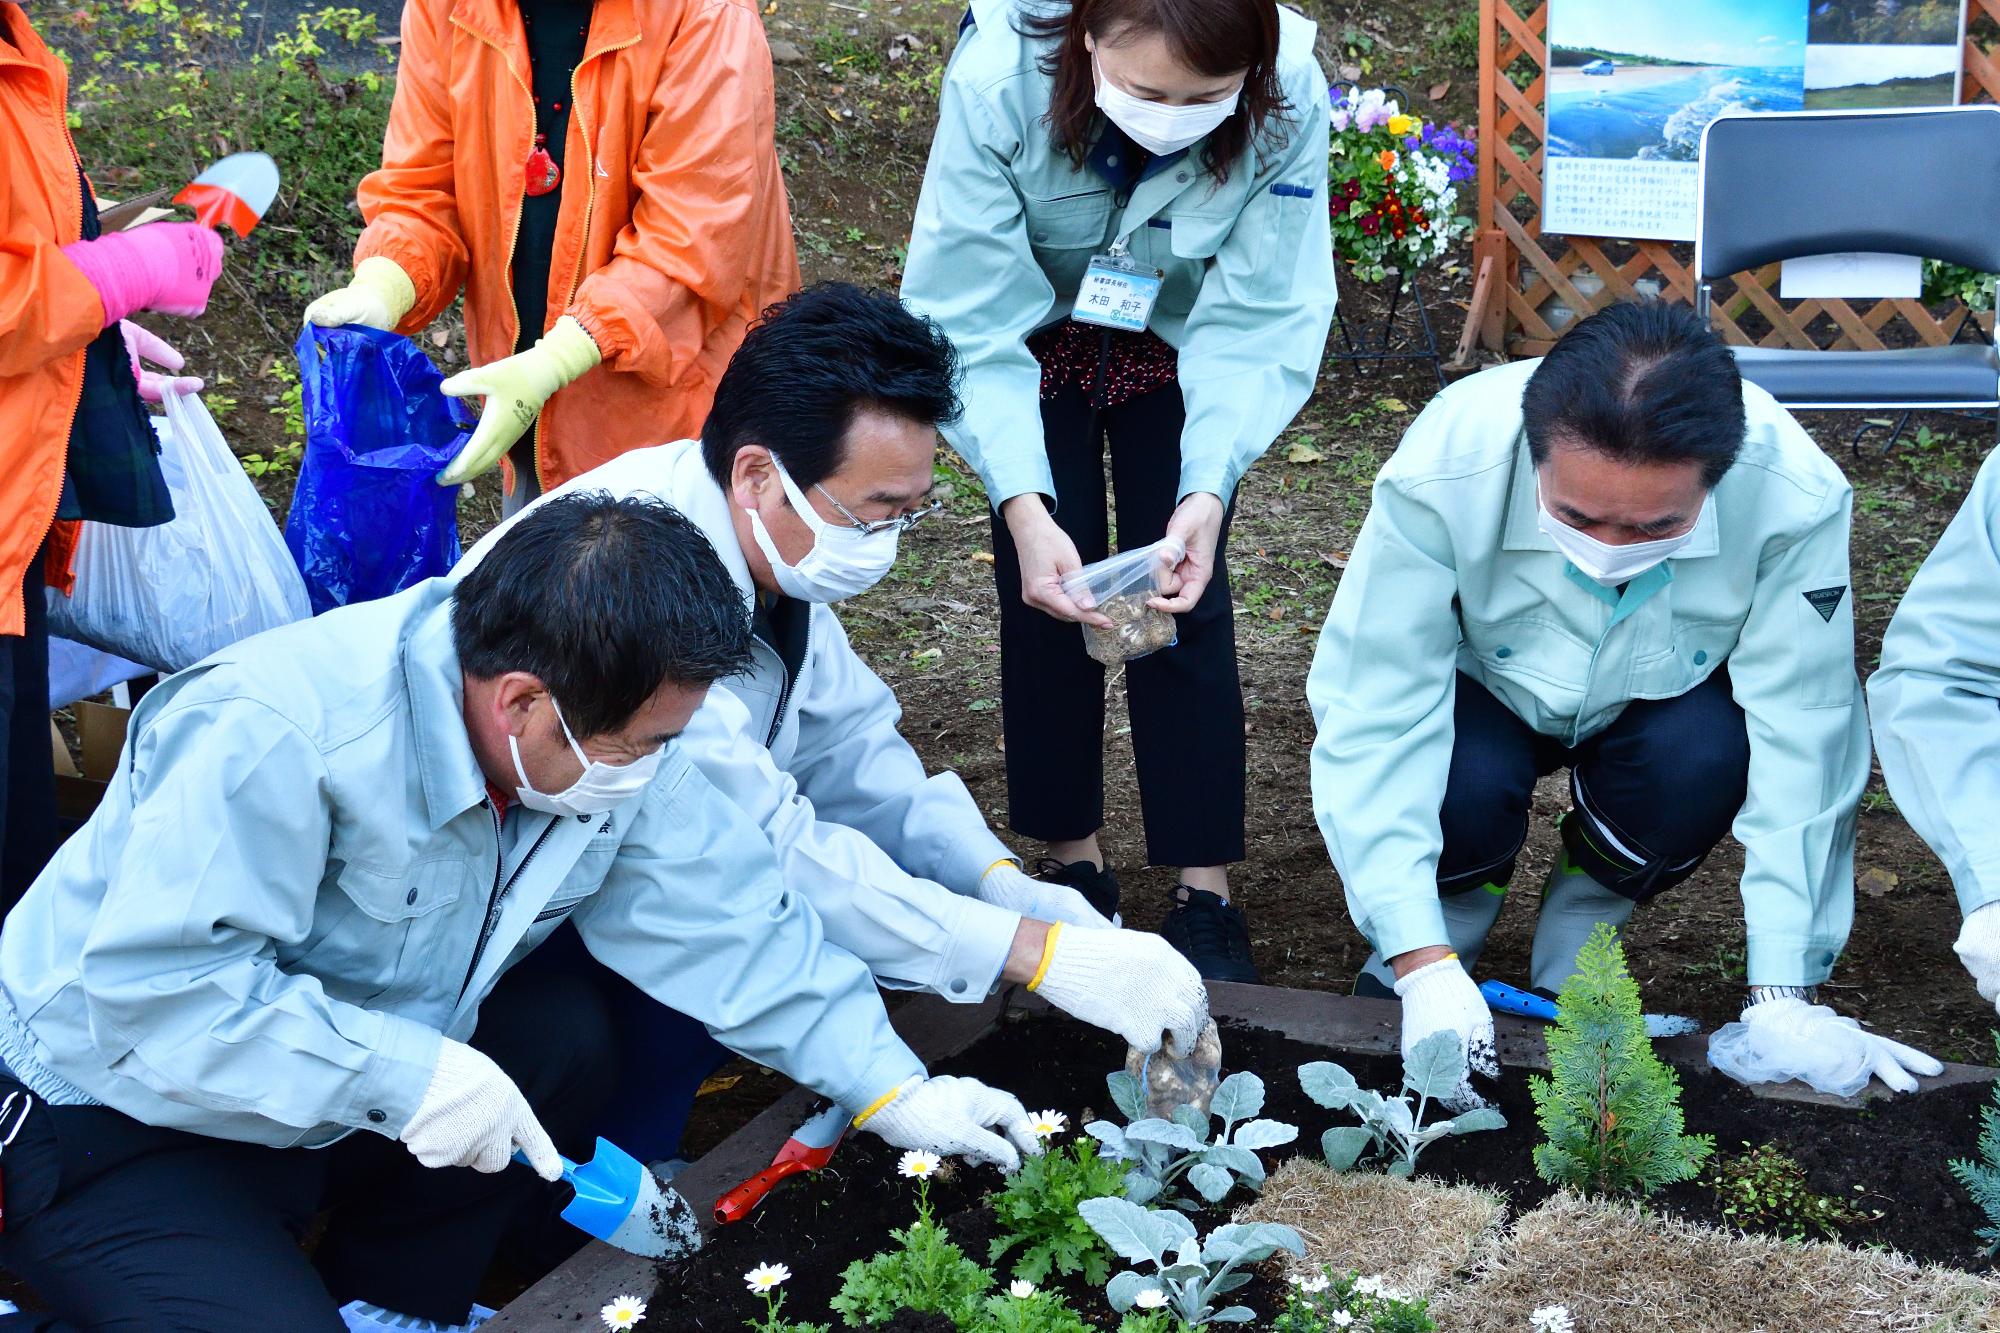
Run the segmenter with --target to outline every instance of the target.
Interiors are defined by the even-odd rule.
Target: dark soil
[[[1805,1166],[1813,1190],[1846,1198],[1880,1219],[1848,1230],[1841,1239],[1854,1245],[1891,1247],[1919,1260],[1971,1267],[1974,1227],[1983,1221],[1949,1175],[1946,1160],[1973,1152],[1984,1087],[1958,1087],[1854,1110],[1768,1101],[1717,1074],[1682,1072],[1688,1131],[1714,1135],[1721,1152],[1740,1151],[1743,1143],[1773,1143]],[[721,1231],[695,1260],[664,1271],[653,1305],[677,1329],[733,1329],[755,1310],[739,1276],[759,1262],[786,1262],[795,1274],[784,1290],[789,1318],[824,1321],[846,1265],[884,1248],[890,1229],[907,1225],[915,1210],[915,1188],[895,1174],[898,1152],[865,1133],[850,1137],[829,1169],[780,1188],[745,1224]],[[1092,1119],[1112,1117],[1102,1076],[1123,1064],[1123,1046],[1115,1037],[1067,1022],[1056,1042],[1045,1018],[1016,1018],[937,1072],[974,1076],[1014,1091],[1030,1109],[1055,1108],[1067,1114],[1073,1135]],[[1225,1068],[1257,1070],[1267,1085],[1266,1116],[1298,1125],[1299,1144],[1265,1156],[1270,1163],[1294,1152],[1316,1153],[1320,1133],[1337,1123],[1352,1123],[1306,1099],[1293,1072],[1307,1061],[1334,1058],[1367,1086],[1386,1090],[1400,1083],[1401,1063],[1395,1056],[1344,1056],[1240,1023],[1223,1024]],[[1554,1191],[1535,1175],[1530,1154],[1541,1138],[1524,1072],[1509,1069],[1498,1090],[1508,1129],[1438,1143],[1423,1156],[1423,1175],[1496,1189],[1517,1212],[1534,1207]],[[997,1171],[954,1164],[930,1188],[935,1214],[967,1255],[981,1263],[998,1228],[984,1197],[1001,1186]],[[1716,1196],[1698,1182],[1670,1188],[1651,1202],[1660,1213],[1726,1227]],[[1073,1278],[1054,1282],[1086,1319],[1115,1324],[1099,1291]],[[1266,1276],[1245,1290],[1244,1301],[1268,1317],[1279,1292]],[[1239,1191],[1220,1212],[1195,1215],[1203,1235],[1249,1197]]]

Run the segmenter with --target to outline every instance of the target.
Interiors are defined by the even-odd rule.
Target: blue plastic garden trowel
[[[1478,986],[1490,1009],[1544,1022],[1555,1022],[1558,1016],[1557,1004],[1541,995],[1520,989],[1496,980],[1487,980]],[[1678,1015],[1645,1014],[1644,1019],[1648,1038],[1658,1038],[1684,1035],[1699,1031],[1699,1025],[1692,1019]]]
[[[652,1259],[678,1259],[701,1248],[701,1232],[692,1209],[678,1193],[666,1187],[638,1160],[605,1139],[598,1138],[592,1160],[579,1164],[562,1157],[562,1179],[574,1188],[574,1199],[561,1211],[562,1218],[591,1236],[637,1256]],[[527,1159],[517,1150],[515,1160],[525,1163]]]

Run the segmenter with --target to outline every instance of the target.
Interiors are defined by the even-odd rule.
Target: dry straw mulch
[[[1244,1220],[1277,1221],[1298,1229],[1307,1242],[1306,1268],[1379,1275],[1413,1295],[1426,1296],[1442,1333],[1525,1333],[1531,1310],[1556,1303],[1568,1307],[1579,1333],[1903,1333],[1918,1330],[1964,1333],[2000,1329],[2000,1283],[1947,1268],[1920,1266],[1898,1255],[1825,1243],[1798,1243],[1716,1230],[1645,1212],[1635,1205],[1559,1195],[1508,1225],[1505,1201],[1489,1191],[1419,1179],[1408,1183],[1372,1173],[1333,1173],[1317,1162],[1296,1159],[1272,1173],[1261,1197],[1238,1215]]]

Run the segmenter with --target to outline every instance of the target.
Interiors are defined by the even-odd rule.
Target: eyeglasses
[[[815,484],[813,488],[830,503],[851,528],[865,535],[873,535],[891,529],[906,533],[924,519],[938,513],[943,507],[943,500],[935,499],[915,510],[893,518],[873,521],[863,520],[857,516],[821,485]]]

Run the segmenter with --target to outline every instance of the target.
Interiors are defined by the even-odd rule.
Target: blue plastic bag
[[[459,404],[441,393],[442,376],[421,348],[402,335],[361,326],[335,328],[305,327],[297,343],[307,440],[286,530],[286,543],[304,578],[314,612],[387,596],[449,571],[461,555],[456,518],[457,487],[438,486],[435,476],[465,444],[474,422],[461,417]]]

